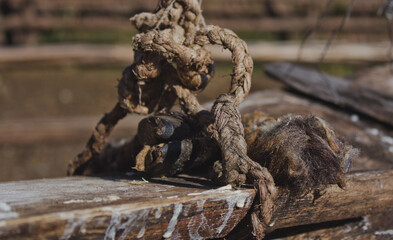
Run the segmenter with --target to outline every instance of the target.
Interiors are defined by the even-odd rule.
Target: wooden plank
[[[0,184],[1,211],[0,216],[0,239],[35,239],[39,238],[66,239],[104,239],[160,239],[164,237],[175,239],[198,238],[216,238],[225,236],[245,215],[253,200],[255,190],[231,190],[226,189],[211,190],[214,186],[203,180],[186,177],[174,179],[156,179],[147,184],[125,176],[117,178],[95,178],[81,177]]]
[[[326,74],[299,66],[287,63],[274,63],[265,67],[266,72],[272,77],[281,81],[293,88],[299,91],[331,103],[350,108],[388,124],[393,125],[393,96],[369,88],[360,84],[354,83],[339,77],[330,76]]]
[[[43,63],[53,65],[57,65],[71,62],[75,64],[124,63],[130,64],[133,60],[133,52],[130,46],[124,45],[104,45],[82,44],[74,44],[72,45],[61,44],[57,45],[29,46],[14,47],[10,48],[0,47],[0,66],[27,63],[34,63],[38,64]],[[389,42],[360,43],[348,42],[336,42],[330,49],[325,59],[325,62],[364,62],[377,61],[384,62],[387,60],[386,53],[389,47]],[[297,61],[300,43],[290,41],[277,43],[267,42],[248,42],[248,46],[252,57],[256,61],[266,62],[267,61]],[[324,46],[324,42],[309,42],[303,51],[301,61],[311,63],[319,60],[321,50]],[[217,46],[213,46],[208,49],[212,52],[213,58],[217,61],[231,61],[231,57],[230,52]]]
[[[133,61],[133,52],[131,46],[121,45],[109,45],[79,44],[74,44],[70,45],[55,45],[33,46],[10,47],[12,48],[2,47],[0,49],[0,66],[8,64],[11,65],[15,63],[35,63],[39,64],[43,63],[51,65],[67,64],[71,63],[78,64],[122,63],[131,64]]]
[[[151,179],[152,182],[138,185],[144,181],[135,181],[135,178],[125,176],[100,178],[96,177],[81,177],[15,182],[0,184],[0,239],[72,238],[85,239],[91,238],[120,239],[134,239],[140,237],[146,239],[160,239],[164,237],[183,239],[223,237],[243,218],[251,206],[255,192],[251,189],[230,190],[226,188],[218,189],[202,179],[183,175],[178,178],[158,179]],[[317,199],[311,195],[289,200],[284,190],[276,203],[277,209],[270,230],[286,227],[361,216],[393,210],[393,171],[378,171],[376,172],[354,173],[349,176],[346,191],[334,186],[329,187],[323,196]]]
[[[298,18],[293,17],[291,18],[268,18],[246,19],[234,19],[212,18],[208,19],[207,23],[229,28],[235,30],[250,31],[277,32],[287,31],[288,32],[302,32],[307,31],[315,25],[316,18]],[[375,33],[386,32],[386,27],[384,26],[385,20],[381,18],[376,18],[372,17],[368,18],[350,18],[342,32],[361,33]],[[325,32],[330,32],[336,30],[342,21],[342,17],[330,17],[325,19],[319,30]]]
[[[128,16],[114,16],[110,17],[100,16],[94,16],[75,18],[75,17],[41,16],[33,16],[30,18],[22,18],[18,15],[11,15],[4,19],[4,29],[8,30],[23,29],[27,29],[37,31],[55,29],[116,29],[123,30],[130,29],[131,25],[128,20]],[[240,31],[253,31],[257,30],[265,32],[280,32],[284,31],[293,32],[306,31],[315,25],[316,18],[302,18],[298,17],[286,18],[272,18],[268,17],[254,18],[219,18],[215,17],[206,18],[207,23]],[[342,32],[377,33],[386,32],[385,19],[372,17],[364,17],[360,18],[352,18],[346,25]],[[330,32],[336,29],[342,21],[342,17],[328,17],[321,26],[320,31]]]
[[[120,0],[115,0],[110,2],[102,0],[88,1],[68,0],[70,1],[48,0],[35,0],[33,8],[39,12],[57,13],[66,11],[95,13],[96,15],[101,13],[112,14],[125,14],[139,10],[148,10],[153,11],[157,4],[157,0],[136,0],[132,1]],[[263,1],[253,0],[210,0],[203,3],[204,13],[206,17],[213,16],[220,16],[235,17],[242,16],[247,17],[260,15],[259,16],[266,15],[265,4]],[[317,1],[311,2],[307,0],[298,1],[294,2],[289,0],[277,0],[272,2],[273,9],[281,16],[298,16],[305,13],[315,15],[324,8],[326,1]],[[355,16],[371,16],[375,14],[381,3],[374,1],[358,0],[352,9]],[[347,1],[342,0],[335,3],[331,14],[338,14],[334,11],[338,8],[342,9],[349,5]]]

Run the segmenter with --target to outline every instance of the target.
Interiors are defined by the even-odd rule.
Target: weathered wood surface
[[[90,239],[94,238],[117,239],[160,239],[164,237],[175,239],[194,239],[223,237],[229,233],[235,225],[239,223],[251,206],[255,193],[254,189],[231,190],[227,188],[218,189],[205,180],[182,175],[178,178],[160,179],[152,179],[150,183],[145,183],[141,180],[137,181],[131,177],[106,178],[90,177],[80,177],[4,183],[0,185],[0,239],[7,239],[60,239]],[[393,210],[393,170],[350,174],[346,191],[335,186],[330,186],[322,197],[315,199],[312,194],[296,199],[290,199],[283,190],[277,202],[278,207],[273,219],[270,230],[286,227],[295,226],[376,214]]]
[[[51,65],[68,64],[94,64],[123,63],[130,64],[133,60],[133,52],[130,46],[124,45],[110,45],[75,44],[71,45],[60,45],[26,46],[7,48],[0,48],[0,66],[11,66],[15,64],[31,63]],[[354,43],[336,42],[330,49],[325,58],[325,62],[338,62],[342,61],[353,62],[361,62],[378,61],[383,62],[387,61],[386,53],[389,48],[389,42],[359,43]],[[252,58],[256,61],[266,62],[267,61],[296,61],[298,57],[300,42],[282,42],[278,43],[268,42],[247,42]],[[309,42],[302,52],[301,62],[311,62],[317,62],[320,56],[320,51],[324,46],[324,42]],[[221,47],[217,46],[211,46],[210,50],[215,61],[231,61],[231,54],[228,50],[223,51]]]
[[[213,190],[214,186],[203,180],[184,177],[180,177],[176,179],[154,179],[150,183],[125,177],[113,178],[74,177],[74,178],[51,179],[25,182],[13,182],[0,184],[0,239],[127,239],[159,239],[163,238],[180,239],[194,239],[223,237],[243,218],[250,207],[254,196],[254,190],[246,189],[236,191],[227,189]]]
[[[366,240],[380,240],[393,239],[393,212],[383,212],[385,213],[358,218],[348,219],[339,221],[329,222],[318,224],[307,225],[303,226],[277,230],[268,235],[268,239],[276,239],[276,238],[284,240],[309,239],[343,239]]]
[[[325,190],[320,198],[316,198],[311,194],[295,201],[290,201],[284,195],[277,200],[276,205],[278,208],[272,219],[271,229],[273,229],[296,226],[314,223],[318,223],[330,221],[357,217],[393,211],[393,180],[392,175],[393,171],[379,172],[372,172],[352,173],[348,178],[348,183],[345,190],[335,187],[331,187]],[[378,207],[372,204],[378,201]]]
[[[353,109],[359,112],[391,125],[393,127],[393,96],[380,91],[377,91],[359,83],[355,83],[341,78],[328,75],[320,72],[296,65],[287,63],[274,63],[265,67],[267,74],[283,82],[298,91],[328,102]]]

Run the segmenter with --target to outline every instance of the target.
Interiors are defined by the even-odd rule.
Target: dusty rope
[[[260,226],[255,228],[259,236],[263,236],[263,228],[270,220],[276,191],[273,179],[269,172],[247,156],[247,147],[244,137],[244,132],[237,106],[244,100],[250,90],[253,62],[248,52],[246,44],[241,40],[232,31],[214,26],[206,26],[203,19],[199,0],[160,0],[155,13],[141,13],[130,19],[140,33],[133,38],[133,46],[135,53],[135,63],[125,70],[118,87],[119,101],[114,110],[103,118],[99,123],[84,151],[69,163],[68,175],[80,174],[88,163],[94,160],[103,148],[110,133],[116,123],[128,113],[146,114],[161,111],[169,111],[177,98],[184,113],[198,122],[202,132],[201,136],[209,136],[216,140],[222,152],[222,160],[216,163],[214,168],[215,178],[219,183],[239,186],[245,183],[248,177],[259,191],[262,205],[257,210],[253,216],[258,216]],[[210,114],[202,108],[192,91],[203,89],[211,78],[214,71],[214,63],[205,47],[209,44],[221,45],[232,52],[233,71],[229,93],[219,96]],[[160,148],[146,146],[136,157],[136,169],[162,173],[154,165],[161,152]],[[182,141],[183,146],[189,146],[190,141]],[[179,169],[183,166],[183,162],[175,163]],[[185,156],[191,154],[186,151]]]
[[[134,141],[127,143],[116,157],[127,156],[133,158],[135,169],[154,175],[172,175],[180,172],[186,167],[192,167],[208,162],[207,158],[216,154],[215,146],[219,146],[222,159],[214,163],[212,179],[221,184],[230,184],[237,187],[248,181],[252,182],[258,191],[259,198],[251,215],[255,237],[261,239],[274,211],[274,201],[277,196],[277,191],[274,180],[268,169],[262,166],[247,155],[247,146],[240,114],[237,108],[250,91],[253,63],[245,43],[232,31],[215,26],[205,25],[199,0],[160,0],[155,13],[141,13],[130,19],[139,32],[133,39],[133,48],[135,52],[135,62],[124,71],[118,86],[118,102],[113,110],[104,116],[98,124],[84,151],[69,163],[68,170],[69,175],[82,174],[87,166],[96,163],[110,133],[119,120],[125,117],[127,113],[148,114],[156,114],[140,123],[141,130]],[[230,90],[217,98],[210,113],[199,104],[194,92],[204,89],[214,74],[214,63],[205,46],[209,44],[214,44],[230,50],[232,54],[233,71]],[[170,112],[177,99],[183,112],[177,115]],[[167,160],[171,148],[177,149],[176,156]],[[193,157],[194,147],[205,156]],[[197,131],[185,130],[188,121]],[[183,129],[184,135],[173,134],[176,128]],[[147,128],[152,135],[144,133]],[[112,154],[110,147],[108,152]]]

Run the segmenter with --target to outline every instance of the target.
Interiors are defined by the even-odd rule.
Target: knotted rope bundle
[[[142,129],[135,139],[118,149],[115,162],[134,161],[134,168],[152,175],[175,175],[187,167],[194,168],[207,162],[218,152],[221,156],[212,166],[212,180],[220,184],[230,184],[237,187],[248,181],[252,182],[258,191],[259,197],[251,216],[255,237],[263,238],[265,229],[271,220],[274,208],[274,201],[278,194],[273,177],[267,168],[261,166],[260,162],[254,161],[247,155],[247,147],[251,144],[249,135],[246,143],[241,116],[237,108],[250,91],[253,63],[245,43],[231,30],[205,24],[199,2],[195,0],[160,0],[157,8],[154,13],[141,13],[130,19],[139,32],[133,39],[133,47],[135,54],[135,62],[123,71],[123,75],[118,85],[118,101],[112,111],[104,115],[97,125],[84,151],[71,161],[68,166],[68,175],[82,174],[89,165],[97,164],[100,154],[106,157],[114,155],[111,148],[106,147],[107,139],[117,122],[129,113],[133,113],[145,115],[153,113],[153,116],[142,121],[138,127]],[[219,96],[210,112],[202,107],[195,96],[196,92],[204,89],[214,74],[214,62],[206,48],[209,44],[219,45],[231,51],[232,55],[233,70],[230,89],[227,93]],[[179,151],[175,158],[168,157],[171,148],[176,145]],[[177,100],[183,113],[170,113]],[[194,126],[193,132],[186,124]],[[149,135],[143,132],[150,128]],[[179,135],[179,129],[185,133]],[[195,156],[195,152],[199,152],[199,156]],[[199,146],[197,151],[192,148]]]

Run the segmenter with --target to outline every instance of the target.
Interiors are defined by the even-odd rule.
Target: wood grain
[[[250,208],[255,194],[254,189],[231,190],[227,188],[219,189],[204,179],[182,175],[177,178],[159,179],[150,179],[150,183],[145,183],[139,176],[129,177],[125,176],[111,177],[81,177],[15,182],[0,184],[0,239],[7,239],[76,239],[104,238],[109,239],[160,239],[164,237],[175,239],[195,239],[224,237],[240,222]],[[352,173],[348,177],[348,184],[346,190],[333,186],[329,187],[321,197],[316,198],[311,194],[298,198],[289,198],[285,190],[280,190],[280,196],[276,204],[277,208],[270,230],[287,227],[376,214],[393,210],[393,170]]]
[[[0,185],[1,210],[0,215],[0,239],[7,239],[76,239],[137,239],[161,239],[161,237],[182,239],[189,238],[216,238],[225,236],[245,215],[253,200],[254,190],[250,189],[236,190],[221,190],[204,180],[186,177],[174,179],[156,179],[147,184],[143,180],[124,177],[112,178],[77,177],[73,178],[54,179],[23,182],[6,183]]]
[[[318,223],[337,220],[346,219],[362,216],[377,214],[383,212],[389,212],[393,211],[393,186],[392,171],[382,172],[371,172],[353,173],[348,176],[348,184],[344,190],[337,187],[331,187],[325,190],[320,198],[316,198],[311,194],[291,202],[285,197],[281,196],[277,203],[278,208],[273,218],[272,229],[295,226],[313,223]],[[379,206],[374,205],[375,202],[379,202]]]

